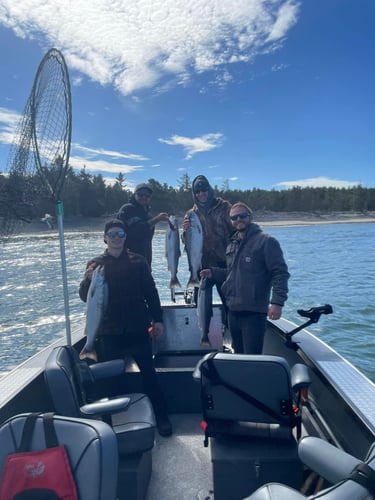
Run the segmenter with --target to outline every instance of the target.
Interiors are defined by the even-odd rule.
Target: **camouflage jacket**
[[[214,266],[225,267],[226,257],[226,248],[233,230],[231,222],[229,218],[229,213],[231,206],[229,202],[218,197],[214,199],[212,206],[208,210],[207,215],[201,212],[195,203],[192,208],[186,212],[184,219],[189,218],[190,213],[193,211],[198,215],[202,226],[203,234],[202,268]],[[184,242],[184,233],[181,240]]]

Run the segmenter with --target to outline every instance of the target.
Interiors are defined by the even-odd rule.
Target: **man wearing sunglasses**
[[[151,267],[152,257],[152,240],[154,233],[156,224],[161,221],[168,221],[168,213],[160,213],[153,218],[150,212],[150,205],[153,189],[146,183],[136,185],[134,193],[130,198],[129,202],[123,205],[116,216],[125,224],[127,230],[126,247],[132,251],[143,255]]]
[[[274,321],[281,317],[282,308],[287,298],[289,273],[280,245],[274,237],[263,232],[259,226],[253,222],[251,209],[244,203],[238,202],[231,207],[230,218],[235,232],[231,238],[226,253],[226,270],[218,268],[203,269],[200,276],[221,280],[225,280],[221,289],[226,301],[229,312],[229,327],[232,338],[232,347],[235,353],[256,354],[261,354],[266,327],[267,316]]]
[[[141,375],[145,392],[151,400],[154,409],[159,435],[168,436],[172,434],[172,427],[168,417],[166,401],[159,385],[156,372],[153,364],[152,345],[148,330],[152,322],[153,337],[157,339],[163,334],[163,314],[157,289],[148,264],[143,256],[130,251],[125,248],[125,242],[127,237],[126,228],[121,220],[114,219],[106,223],[104,231],[104,241],[107,245],[106,250],[100,255],[90,260],[87,265],[84,277],[80,284],[79,293],[81,299],[86,302],[93,271],[98,266],[104,266],[105,281],[108,287],[108,297],[106,306],[102,314],[98,335],[94,345],[99,361],[106,361],[131,356],[138,365]]]
[[[183,222],[182,229],[183,229],[182,238],[183,244],[185,241],[185,233],[188,229],[190,225],[190,216],[191,212],[195,212],[199,218],[202,226],[203,234],[203,241],[201,269],[209,267],[226,267],[226,260],[225,253],[227,244],[230,236],[234,231],[229,218],[229,212],[231,205],[228,201],[214,195],[214,190],[204,175],[199,175],[193,180],[192,187],[192,194],[194,203],[193,207],[186,212]],[[215,284],[223,305],[222,316],[223,330],[227,324],[226,313],[225,299],[220,289],[222,281],[215,281],[215,283],[207,283],[212,298],[212,290],[213,284]],[[209,332],[203,332],[203,337],[206,337]],[[196,293],[199,288],[195,288]]]

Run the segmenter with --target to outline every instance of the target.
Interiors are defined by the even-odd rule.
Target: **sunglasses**
[[[116,237],[120,238],[124,238],[126,236],[126,232],[122,230],[118,230],[120,231],[109,231],[107,234],[107,235],[110,239],[114,239]]]
[[[136,193],[138,197],[149,198],[151,197],[151,194],[147,192],[138,192]]]
[[[208,189],[199,189],[195,191],[195,194],[204,193],[208,192]]]
[[[250,214],[243,212],[245,213],[241,213],[230,216],[230,220],[233,221],[235,221],[239,219],[242,220],[248,218]]]

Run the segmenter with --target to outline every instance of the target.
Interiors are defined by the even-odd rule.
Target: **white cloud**
[[[107,172],[116,176],[119,173],[127,174],[145,169],[143,165],[131,165],[118,163],[119,160],[130,160],[136,162],[143,162],[149,159],[142,155],[130,153],[126,153],[100,148],[96,149],[87,147],[76,143],[72,143],[71,148],[72,153],[69,162],[72,167],[79,170],[85,167],[91,173],[96,173]],[[0,107],[0,144],[13,145],[22,115],[10,109]],[[104,159],[109,157],[113,162]]]
[[[283,38],[286,34],[290,27],[294,25],[296,21],[299,8],[299,4],[293,0],[289,0],[282,4],[279,9],[277,13],[275,21],[273,25],[270,33],[268,37],[268,41],[274,41]]]
[[[186,85],[192,74],[215,70],[219,73],[217,83],[221,85],[231,81],[230,64],[252,61],[255,56],[281,48],[280,42],[296,22],[300,0],[275,0],[268,2],[261,0],[177,0],[134,0],[130,1],[106,0],[78,0],[74,2],[50,0],[2,0],[0,8],[0,23],[13,30],[17,36],[36,40],[43,48],[53,46],[60,48],[65,56],[70,70],[76,70],[80,75],[74,75],[73,82],[79,86],[81,74],[103,85],[111,84],[125,96],[152,87],[168,88],[167,80],[176,84]]]
[[[103,176],[103,179],[106,185],[109,186],[113,186],[116,182],[116,178],[114,177],[109,177]]]
[[[0,107],[0,143],[5,144],[12,144],[14,140],[14,137],[22,115],[10,109]]]
[[[275,187],[283,187],[288,188],[299,187],[303,188],[308,187],[325,187],[348,188],[360,185],[360,181],[348,181],[323,177],[317,177],[315,178],[310,178],[292,181],[287,181],[281,182],[275,185]]]
[[[70,165],[75,169],[80,170],[85,167],[88,172],[93,174],[97,174],[105,172],[112,174],[115,176],[120,173],[127,174],[135,172],[144,170],[144,166],[140,165],[137,166],[124,164],[114,163],[103,160],[91,160],[83,157],[75,156],[71,156],[69,162]]]
[[[149,159],[141,155],[126,153],[100,148],[97,149],[91,148],[75,143],[72,146],[72,153],[69,163],[74,169],[79,170],[85,167],[86,171],[92,174],[102,174],[104,173],[111,174],[115,177],[105,176],[104,179],[109,186],[115,182],[115,178],[119,173],[126,174],[130,174],[135,172],[144,170],[144,165],[130,165],[126,163],[119,163],[119,160],[128,160],[140,162]],[[108,158],[115,161],[108,161]]]
[[[114,159],[129,159],[135,161],[144,161],[149,159],[141,155],[134,154],[130,153],[123,153],[116,151],[110,150],[106,150],[102,148],[96,149],[83,146],[79,144],[72,144],[72,149],[78,150],[87,155],[87,159],[94,156],[108,156]]]
[[[276,64],[271,67],[271,71],[275,72],[283,70],[289,67],[289,65],[287,64]]]
[[[183,148],[187,154],[185,158],[187,160],[192,158],[192,156],[198,153],[205,152],[212,150],[221,146],[224,138],[223,134],[219,133],[208,133],[210,134],[205,134],[200,137],[190,138],[177,135],[173,135],[170,139],[165,139],[159,138],[158,140],[163,143],[174,146],[178,145],[183,147]]]

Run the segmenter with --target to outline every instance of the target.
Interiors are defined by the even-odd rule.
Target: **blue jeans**
[[[235,353],[254,354],[262,354],[263,344],[266,328],[267,317],[266,313],[260,313],[244,311],[237,312],[229,311],[229,327],[232,339],[232,347]]]

